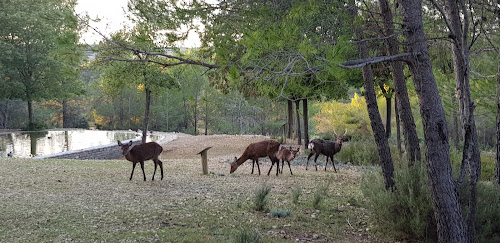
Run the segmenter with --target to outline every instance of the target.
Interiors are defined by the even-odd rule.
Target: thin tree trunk
[[[497,77],[497,108],[496,127],[496,157],[495,178],[495,180],[496,184],[500,186],[500,53],[498,54],[498,58],[499,64],[498,62]],[[498,18],[500,24],[500,10],[498,13]],[[500,0],[497,0],[498,4],[500,4]]]
[[[378,151],[379,156],[386,189],[394,188],[394,168],[387,138],[385,132],[384,127],[378,108],[377,100],[374,85],[373,73],[370,65],[365,65],[362,69],[365,91],[365,97],[370,121]],[[368,58],[368,51],[366,47],[366,43],[363,41],[358,44],[358,49],[361,59]],[[357,36],[362,38],[362,34],[357,34]]]
[[[142,143],[146,143],[147,133],[148,129],[149,117],[151,101],[151,91],[149,88],[145,88],[146,98],[146,104],[144,121],[142,135]]]
[[[298,145],[302,145],[301,134],[300,114],[300,100],[296,100],[295,103],[296,112],[297,126],[297,133]]]
[[[28,107],[28,114],[29,120],[29,124],[33,124],[34,123],[33,108],[32,101],[28,101],[27,103]]]
[[[67,106],[67,102],[68,101],[64,100],[62,102],[62,108],[63,128],[68,128],[69,126],[68,121]]]
[[[467,234],[455,185],[452,174],[449,153],[449,149],[447,124],[436,82],[433,73],[425,38],[425,33],[423,28],[422,9],[422,0],[400,0],[402,8],[404,34],[406,38],[407,50],[413,53],[413,59],[407,63],[413,75],[413,79],[419,99],[420,109],[424,131],[424,136],[426,147],[426,154],[427,170],[434,212],[437,223],[438,242],[465,242],[467,238]]]
[[[396,133],[397,147],[400,159],[401,159],[403,154],[402,150],[401,141],[400,121],[399,114],[398,105],[399,99],[398,101],[397,96],[395,96],[395,101],[394,110],[396,122]]]
[[[288,138],[291,139],[292,139],[293,123],[293,102],[291,100],[287,100],[288,114]]]
[[[394,84],[394,90],[398,100],[397,104],[403,126],[403,133],[405,137],[405,148],[408,160],[412,163],[416,160],[421,162],[421,154],[418,136],[416,131],[416,127],[412,112],[404,75],[403,66],[401,62],[390,62]],[[387,0],[379,0],[379,3],[385,29],[385,36],[388,36],[386,43],[387,48],[390,55],[397,55],[399,52],[399,46],[397,37],[394,33],[393,15],[391,9]]]
[[[308,116],[308,102],[307,98],[306,98],[302,100],[303,107],[303,111],[304,129],[304,149],[307,149],[307,147],[309,143],[309,135]]]
[[[206,107],[205,116],[205,136],[209,135],[208,134],[208,94],[206,94],[205,100],[206,102],[206,104],[205,109]]]
[[[459,121],[457,109],[456,109],[458,105],[457,100],[455,93],[452,93],[452,103],[453,111],[452,109],[453,129],[453,133],[454,145],[457,150],[461,149],[460,148],[460,142],[461,138],[459,126]]]

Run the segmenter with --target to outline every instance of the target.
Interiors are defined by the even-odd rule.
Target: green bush
[[[254,209],[258,211],[264,211],[266,206],[267,206],[267,197],[271,189],[269,186],[265,185],[263,185],[255,191],[254,200]]]
[[[259,232],[255,229],[247,228],[245,227],[241,229],[234,235],[234,242],[237,243],[258,243],[263,242],[262,238]]]
[[[480,180],[483,180],[490,181],[494,179],[495,161],[495,156],[496,155],[492,154],[481,153],[481,173]],[[461,165],[462,161],[462,151],[454,149],[450,149],[450,158],[452,165],[455,178],[457,177],[460,170]]]
[[[23,130],[30,131],[38,131],[43,130],[47,128],[45,124],[43,123],[39,123],[35,122],[33,123],[29,123],[27,127]]]
[[[270,214],[274,217],[278,217],[279,218],[291,216],[292,212],[289,210],[283,210],[278,209],[274,210],[271,210]]]
[[[336,155],[336,158],[344,162],[349,162],[355,165],[374,165],[379,164],[379,160],[378,151],[375,143],[373,140],[369,140],[353,139],[348,142],[343,144],[341,151]]]
[[[500,187],[491,182],[481,181],[477,183],[477,203],[476,226],[476,234],[478,242],[500,242]],[[469,185],[467,177],[466,179],[459,189],[460,201],[464,212],[469,212],[468,203],[470,196],[468,188]],[[467,215],[463,216],[467,218]]]
[[[409,239],[435,239],[436,236],[429,231],[435,228],[434,223],[430,194],[427,182],[426,167],[424,163],[417,163],[411,167],[403,165],[395,168],[394,177],[396,187],[393,191],[385,189],[384,180],[380,170],[368,172],[364,173],[361,187],[363,194],[367,200],[367,207],[371,210],[377,221],[381,231],[393,237]]]
[[[292,189],[292,199],[293,203],[297,205],[299,202],[300,197],[302,193],[302,191],[300,187],[296,187]]]
[[[313,205],[314,209],[320,209],[321,205],[321,203],[324,199],[325,195],[326,197],[328,187],[329,183],[328,184],[328,185],[321,185],[316,191],[313,198]]]

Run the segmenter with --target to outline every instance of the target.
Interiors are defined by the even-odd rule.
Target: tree
[[[9,81],[9,85],[23,92],[14,92],[13,98],[19,98],[27,102],[29,123],[34,124],[33,102],[43,99],[50,99],[60,97],[67,94],[71,90],[76,90],[78,94],[81,89],[75,88],[72,83],[76,80],[77,74],[76,67],[80,64],[81,52],[75,49],[78,38],[78,23],[73,13],[74,1],[66,0],[51,0],[42,2],[30,0],[21,0],[14,3],[10,1],[3,1],[0,5],[0,20],[2,24],[0,31],[0,59],[2,70]],[[71,49],[75,52],[64,52]],[[72,88],[67,89],[68,85]]]

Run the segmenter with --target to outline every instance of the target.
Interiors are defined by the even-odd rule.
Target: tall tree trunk
[[[474,106],[471,95],[470,84],[470,68],[468,38],[468,32],[469,24],[465,0],[447,0],[445,9],[446,11],[446,16],[450,23],[450,36],[452,36],[452,50],[457,93],[462,123],[462,129],[464,137],[464,145],[462,163],[462,167],[458,180],[458,184],[460,184],[468,171],[470,175],[469,188],[469,212],[467,221],[468,233],[468,242],[475,242],[475,227],[477,206],[476,185],[480,175],[481,162],[474,115]],[[463,11],[459,10],[459,1]],[[464,20],[462,24],[461,17]]]
[[[453,111],[452,109],[453,128],[453,132],[454,145],[457,150],[461,149],[460,148],[460,142],[461,138],[459,126],[458,110],[456,109],[457,105],[458,107],[457,98],[455,94],[456,93],[452,93],[452,103]]]
[[[374,85],[373,73],[370,65],[367,65],[362,68],[362,72],[364,83],[366,103],[371,125],[378,151],[379,156],[386,189],[394,188],[394,168],[389,146],[384,127],[378,108],[377,100]],[[369,57],[365,42],[363,41],[358,44],[358,49],[361,59],[367,58]],[[361,39],[363,34],[359,33],[355,35]]]
[[[459,202],[456,188],[453,179],[449,154],[449,149],[447,124],[436,82],[433,73],[425,38],[422,15],[422,0],[400,0],[403,19],[403,28],[408,50],[413,54],[411,59],[408,64],[413,75],[413,79],[419,99],[420,109],[424,131],[424,136],[426,147],[426,154],[427,170],[434,212],[437,223],[438,242],[465,242],[467,238],[467,234]]]
[[[309,135],[308,116],[308,103],[307,98],[306,98],[302,100],[303,108],[303,112],[304,130],[304,149],[307,149],[307,147],[309,143]]]
[[[288,123],[287,121],[288,127],[288,138],[290,139],[292,138],[293,124],[293,102],[291,100],[287,100],[288,116]]]
[[[205,101],[206,101],[205,108],[206,108],[205,113],[205,136],[209,135],[208,134],[208,94],[206,94]]]
[[[142,143],[146,143],[147,133],[148,129],[149,117],[151,101],[151,91],[149,88],[145,88],[146,98],[146,104],[144,120],[142,135]]]
[[[300,100],[296,100],[295,103],[296,112],[297,126],[297,133],[298,145],[302,145],[301,132],[300,114]]]
[[[384,96],[384,98],[386,102],[386,125],[385,129],[386,137],[389,138],[390,138],[391,134],[391,111],[392,107],[390,93],[385,89],[384,84],[383,82],[379,82],[379,86]]]
[[[63,127],[64,128],[68,128],[69,126],[68,121],[67,106],[67,102],[68,101],[64,100],[62,102],[62,111],[63,125],[62,123]]]
[[[29,100],[27,103],[28,107],[28,114],[29,120],[29,124],[33,124],[34,122],[33,110],[33,106],[32,101]]]
[[[392,70],[392,74],[394,82],[394,89],[398,100],[397,104],[403,126],[403,133],[405,137],[405,149],[407,153],[407,157],[411,164],[414,160],[421,161],[421,154],[418,136],[416,131],[416,127],[411,108],[402,63],[396,61],[390,63]],[[386,41],[386,46],[390,55],[397,55],[399,52],[399,44],[394,29],[393,16],[388,0],[379,0],[379,3],[385,30],[385,36],[389,37]]]
[[[398,104],[399,100],[398,101],[397,96],[395,96],[395,101],[394,110],[396,122],[396,133],[397,147],[400,159],[402,158],[402,154],[403,154],[402,150],[401,141],[401,131],[400,126],[401,128],[400,121],[399,112],[398,108]]]
[[[496,127],[496,157],[495,178],[495,180],[496,184],[500,186],[500,53],[498,54],[498,58],[499,64],[498,62],[497,77],[497,108]],[[500,7],[500,0],[497,0],[497,1]],[[500,22],[500,16],[498,16],[499,24]],[[500,15],[500,11],[499,10],[498,15]]]

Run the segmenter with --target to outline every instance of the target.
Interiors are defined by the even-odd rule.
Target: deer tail
[[[308,145],[308,149],[313,149],[314,147],[314,143],[310,142]]]

